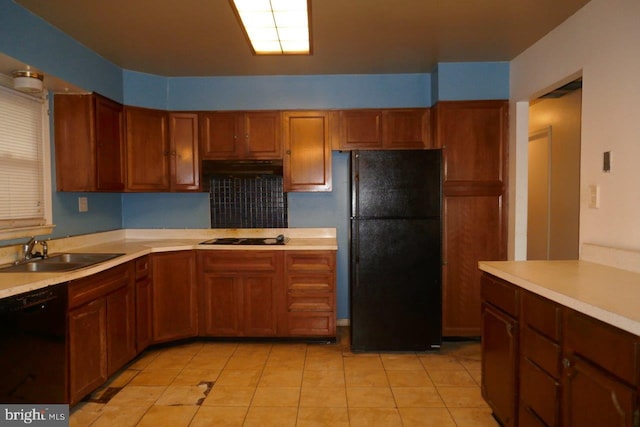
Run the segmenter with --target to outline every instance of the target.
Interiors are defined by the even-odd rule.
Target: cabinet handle
[[[562,363],[565,368],[570,368],[571,366],[571,361],[569,359],[565,358],[563,358]]]
[[[286,150],[286,154],[289,155],[291,154],[291,150]]]
[[[510,337],[514,336],[512,335],[512,331],[513,327],[512,324],[508,323],[507,325],[506,323],[506,329],[507,333]]]

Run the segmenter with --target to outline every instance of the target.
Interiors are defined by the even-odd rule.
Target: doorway
[[[580,175],[581,115],[582,97],[582,79],[578,79],[547,94],[532,102],[529,109],[528,209],[527,232],[527,260],[548,260],[579,259]]]

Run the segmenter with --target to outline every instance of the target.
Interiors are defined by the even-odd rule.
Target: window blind
[[[43,100],[0,86],[0,229],[45,225],[43,167]]]

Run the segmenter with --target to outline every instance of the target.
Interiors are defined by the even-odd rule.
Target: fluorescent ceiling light
[[[310,0],[229,0],[243,27],[244,32],[250,43],[253,53],[257,55],[277,55],[300,54],[306,55],[311,54],[310,31]]]

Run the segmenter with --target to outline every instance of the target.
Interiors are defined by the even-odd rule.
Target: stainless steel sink
[[[14,265],[8,266],[0,269],[0,273],[38,272],[60,272],[69,271],[90,266],[99,263],[124,255],[120,253],[62,253],[44,259],[38,258]]]

